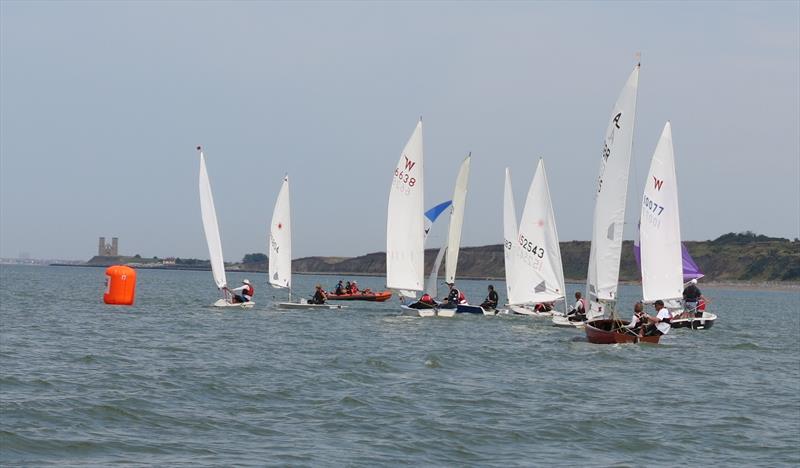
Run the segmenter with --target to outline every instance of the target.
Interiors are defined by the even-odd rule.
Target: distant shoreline
[[[700,279],[700,286],[704,288],[734,290],[775,291],[784,292],[800,292],[800,282],[758,281],[738,281],[734,280],[724,281],[704,281]],[[293,272],[294,275],[317,276],[346,277],[350,276],[373,277],[382,277],[382,274],[353,272]],[[153,266],[137,266],[132,268],[160,270],[191,271],[210,271],[210,268],[185,266],[171,266],[155,265]],[[107,268],[108,265],[52,263],[46,266]],[[502,277],[464,276],[460,279],[479,281],[505,281]],[[265,270],[252,269],[244,270],[232,269],[227,272],[250,273],[266,273]],[[585,283],[586,279],[565,279],[565,283],[576,284]],[[634,281],[620,281],[620,284],[631,285],[638,285],[641,283]]]

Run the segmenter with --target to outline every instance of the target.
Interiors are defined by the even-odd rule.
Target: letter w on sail
[[[409,171],[412,170],[415,164],[415,162],[411,160],[406,156],[404,154],[405,162],[405,170]]]
[[[660,191],[660,190],[662,187],[664,180],[660,180],[653,176],[654,182],[654,188],[655,188]]]

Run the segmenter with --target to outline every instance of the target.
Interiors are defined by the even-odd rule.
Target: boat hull
[[[717,318],[715,314],[704,312],[701,317],[692,317],[671,319],[670,323],[672,328],[689,328],[695,330],[708,330],[713,326]]]
[[[584,328],[586,322],[580,321],[570,321],[567,316],[561,315],[553,315],[552,320],[553,326],[559,327],[572,328]]]
[[[391,298],[392,294],[390,291],[381,291],[381,292],[366,294],[345,294],[341,295],[331,294],[330,293],[326,295],[328,300],[352,300],[376,302],[383,302]]]
[[[460,304],[456,306],[455,312],[460,314],[464,313],[475,314],[487,315],[486,311],[481,306],[465,304]],[[494,315],[493,311],[490,315]]]
[[[253,308],[256,303],[252,301],[240,303],[233,303],[229,302],[224,299],[218,299],[213,305],[214,307],[227,308],[231,307],[242,308]]]
[[[590,343],[599,344],[638,343],[645,343],[658,344],[661,335],[647,336],[641,337],[625,331],[620,332],[620,327],[627,325],[627,321],[607,319],[596,319],[586,323],[584,327],[587,339]]]
[[[324,309],[328,310],[333,309],[340,309],[348,307],[346,306],[330,304],[310,304],[299,302],[279,302],[275,304],[278,308],[283,309]]]

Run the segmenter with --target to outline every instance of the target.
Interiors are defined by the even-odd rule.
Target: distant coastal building
[[[118,256],[118,237],[112,237],[111,244],[106,244],[105,237],[99,237],[98,248],[98,256]]]

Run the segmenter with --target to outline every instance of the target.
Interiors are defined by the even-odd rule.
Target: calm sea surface
[[[115,307],[102,304],[104,270],[92,268],[2,266],[0,278],[0,465],[39,465],[294,465],[605,466],[700,465],[797,466],[800,462],[800,293],[703,289],[720,319],[709,331],[674,330],[657,345],[602,346],[586,343],[580,331],[553,328],[547,320],[524,317],[468,317],[426,319],[399,317],[395,299],[383,304],[353,303],[339,311],[279,311],[271,308],[272,293],[263,274],[248,276],[258,285],[254,310],[217,310],[208,306],[218,297],[209,272],[139,271],[135,307]],[[339,278],[294,276],[297,292],[310,293],[318,280],[330,288]],[[484,297],[487,282],[461,281],[472,303]],[[629,311],[639,288],[622,287],[622,306]],[[382,278],[358,278],[361,287],[381,288]],[[229,274],[232,285],[245,276]],[[504,283],[495,282],[504,300]],[[568,285],[570,293],[583,286]]]

